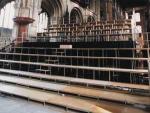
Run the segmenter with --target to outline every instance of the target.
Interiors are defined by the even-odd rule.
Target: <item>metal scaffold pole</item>
[[[149,88],[149,92],[150,90],[150,51],[149,38],[149,33],[147,33],[147,38],[148,48],[147,46],[148,51],[147,49],[148,59],[147,63],[148,65],[148,76]]]
[[[148,66],[149,74],[148,72],[149,85],[149,92],[150,90],[150,54],[149,49],[148,51],[148,58],[149,58],[148,62]],[[148,14],[149,12],[148,17],[148,21],[149,19],[148,26],[148,32],[150,32],[150,22],[149,24],[150,20],[150,5],[149,7],[150,3],[150,0],[149,0],[148,5]],[[150,34],[148,34],[148,44],[150,39]],[[148,49],[150,48],[150,45],[148,45]]]
[[[149,58],[149,60],[148,60],[148,68],[149,68],[149,73],[148,73],[148,76],[149,78],[148,78],[149,79],[149,90],[150,90],[150,52],[148,51],[148,58]],[[150,19],[150,6],[148,8],[149,9],[149,14],[148,15],[149,15],[149,19]],[[150,36],[150,34],[148,34],[148,43],[149,43],[149,39],[150,39],[149,35]],[[150,22],[148,28],[150,28]],[[150,48],[150,45],[148,46],[148,49]],[[149,0],[149,3],[148,3],[150,5],[150,0]],[[149,21],[150,21],[150,20]]]
[[[149,86],[149,91],[150,89],[150,60],[148,60],[148,74]]]

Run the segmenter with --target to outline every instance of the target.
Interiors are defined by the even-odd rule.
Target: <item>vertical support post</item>
[[[106,7],[107,5],[107,20],[111,21],[112,19],[112,0],[108,0],[107,3]]]
[[[2,8],[4,9],[4,13],[2,21],[2,27],[4,27],[5,20],[5,16],[6,12],[5,14],[6,7]],[[3,36],[3,29],[1,29],[1,34],[0,32],[2,38]]]
[[[109,81],[111,81],[111,71],[109,71]]]
[[[147,21],[148,19],[147,25],[148,23],[147,28],[147,32],[150,32],[150,0],[149,0],[147,6],[148,14],[148,18]],[[150,37],[150,34],[149,35]],[[150,41],[150,38],[149,39]]]
[[[148,62],[148,76],[149,88],[149,92],[150,90],[150,60],[146,61]]]
[[[147,49],[148,59],[147,64],[148,62],[148,76],[149,88],[149,93],[150,91],[150,51],[149,38],[149,33],[147,33],[147,42],[148,46]]]

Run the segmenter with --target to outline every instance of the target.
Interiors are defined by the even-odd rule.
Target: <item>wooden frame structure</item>
[[[78,23],[69,24],[51,25],[48,26],[48,29],[45,29],[45,32],[41,33],[38,33],[38,37],[32,37],[37,39],[36,40],[40,39],[44,36],[47,36],[47,39],[53,38],[55,37],[57,41],[69,41],[67,42],[81,41],[85,42],[92,41],[109,41],[130,40],[131,36],[132,38],[131,20],[115,20],[113,21],[101,21],[84,23],[76,24]]]

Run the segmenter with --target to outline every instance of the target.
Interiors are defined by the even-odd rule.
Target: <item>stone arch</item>
[[[58,24],[61,20],[60,19],[61,16],[62,18],[63,10],[64,10],[63,7],[63,3],[62,2],[64,1],[60,0],[42,0],[42,6],[41,6],[42,8],[42,12],[47,12],[48,16],[49,16],[50,20],[54,18],[55,21],[56,19]]]
[[[70,23],[82,23],[83,21],[83,16],[81,10],[78,8],[76,7],[72,9],[70,13]]]
[[[10,30],[13,26],[13,19],[15,14],[15,10],[14,6],[15,2],[13,0],[8,2],[4,4],[3,5],[3,6],[0,10],[0,27],[10,28]]]
[[[16,1],[14,0],[0,0],[0,10],[7,4],[13,1]]]
[[[62,14],[62,9],[63,11],[62,5],[62,1],[60,0],[42,0],[42,7],[41,5],[42,9],[42,10],[46,11],[49,15],[50,16],[55,16],[60,17]]]
[[[63,3],[63,0],[42,0],[42,6],[41,6],[43,10],[45,10],[51,15],[57,14],[55,15],[57,16],[61,16],[62,14],[63,8],[62,4],[63,5],[62,1]],[[12,1],[17,1],[15,0],[0,0],[0,10],[2,8],[8,3]]]

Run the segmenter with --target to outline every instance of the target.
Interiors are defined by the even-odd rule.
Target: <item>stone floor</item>
[[[29,102],[23,99],[16,98],[7,96],[0,96],[0,113],[66,113],[65,109],[60,108],[53,106],[47,106],[49,105],[43,106],[42,104],[30,101]],[[76,112],[68,111],[66,112],[69,113],[74,113]]]

